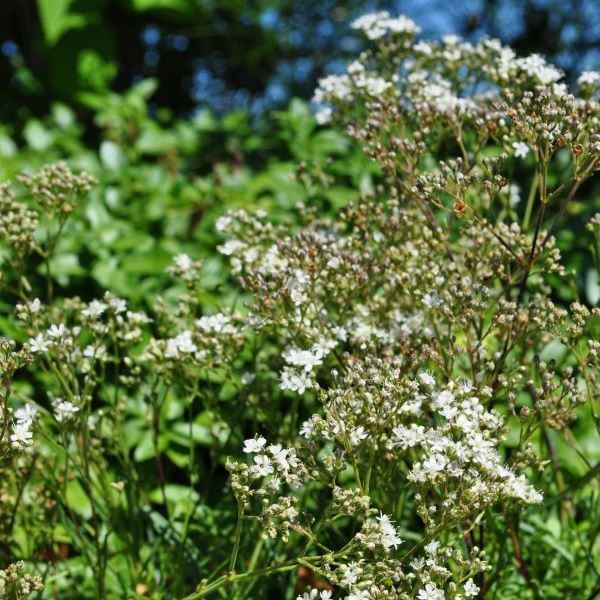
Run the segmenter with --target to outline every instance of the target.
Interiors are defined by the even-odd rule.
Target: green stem
[[[526,210],[524,216],[522,224],[522,228],[525,232],[529,227],[530,221],[533,208],[533,204],[535,199],[538,185],[538,178],[534,177],[530,190],[527,202]]]
[[[235,537],[234,547],[232,553],[229,564],[229,570],[230,574],[234,572],[241,539],[242,526],[242,522],[244,513],[244,508],[242,502],[238,502],[238,512],[236,528]]]

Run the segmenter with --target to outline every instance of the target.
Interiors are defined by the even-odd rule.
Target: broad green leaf
[[[85,26],[87,22],[86,15],[71,12],[73,0],[37,0],[39,14],[43,32],[47,43],[51,45],[55,44],[62,35],[70,29]]]

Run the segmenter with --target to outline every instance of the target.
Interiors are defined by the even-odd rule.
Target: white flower
[[[324,107],[316,112],[315,117],[317,124],[322,125],[329,123],[331,121],[333,112],[331,107]]]
[[[387,31],[385,24],[390,15],[387,11],[381,11],[379,12],[366,14],[358,18],[352,22],[351,27],[354,29],[361,30],[369,39],[374,40],[383,37]]]
[[[345,587],[350,587],[354,585],[358,580],[358,576],[362,573],[362,569],[358,564],[354,563],[350,563],[348,564],[342,564],[339,569],[342,576],[340,580],[340,584]]]
[[[526,143],[522,142],[512,142],[512,146],[514,150],[514,156],[517,158],[524,158],[528,155],[529,151],[529,147]]]
[[[427,583],[423,589],[419,590],[417,598],[420,600],[444,600],[444,592],[438,588],[433,584]]]
[[[352,90],[351,79],[347,74],[341,75],[332,75],[319,79],[317,88],[313,97],[313,101],[317,103],[322,103],[331,100],[352,100]]]
[[[10,437],[11,443],[18,447],[19,446],[26,446],[31,443],[33,435],[31,429],[32,422],[17,422],[13,427],[12,433]]]
[[[269,445],[268,449],[272,456],[274,460],[279,466],[283,471],[288,471],[290,467],[287,456],[288,456],[289,450],[283,448],[279,443],[274,445]]]
[[[474,580],[470,578],[465,584],[464,587],[464,592],[465,596],[470,597],[476,597],[480,589],[473,581]]]
[[[321,365],[323,353],[320,351],[312,352],[308,350],[302,350],[295,348],[285,349],[283,356],[287,363],[296,366],[303,367],[303,369],[306,373],[310,373],[315,367]]]
[[[350,445],[354,447],[359,446],[360,442],[368,437],[368,434],[363,426],[358,426],[360,427],[355,428],[350,431],[348,436]]]
[[[342,341],[346,341],[348,336],[348,334],[347,330],[342,327],[338,326],[334,326],[331,331],[334,336],[339,340]]]
[[[436,555],[438,551],[440,546],[440,542],[436,541],[433,541],[429,543],[424,547],[425,552],[430,555]]]
[[[125,300],[117,297],[109,292],[104,294],[104,300],[108,308],[110,308],[115,314],[119,314],[126,311],[127,305]]]
[[[416,35],[421,32],[421,28],[411,19],[403,15],[399,15],[394,18],[390,18],[385,21],[385,24],[389,31],[393,33],[407,33],[411,35]]]
[[[67,330],[64,324],[60,324],[58,325],[54,324],[50,326],[47,332],[47,336],[55,340],[59,340],[65,336],[67,332]]]
[[[356,589],[351,591],[349,595],[345,597],[345,600],[367,600],[371,597],[369,592],[366,590],[360,590]]]
[[[414,52],[422,54],[426,56],[430,56],[432,54],[433,50],[431,43],[424,41],[420,41],[412,47]]]
[[[328,590],[321,590],[320,592],[316,589],[314,589],[309,592],[305,592],[302,596],[298,595],[296,600],[314,600],[318,598],[321,600],[330,600],[332,597],[332,592]]]
[[[430,373],[426,372],[422,372],[418,374],[418,378],[423,385],[429,388],[430,388],[434,387],[436,382],[435,379]]]
[[[431,308],[441,305],[442,301],[438,295],[434,293],[426,293],[423,297],[423,303],[426,307]]]
[[[42,305],[41,301],[37,298],[36,298],[31,302],[27,304],[28,308],[31,313],[37,313],[41,310],[42,306]]]
[[[457,35],[453,34],[444,35],[442,39],[445,45],[452,46],[456,45],[461,42],[461,37]]]
[[[27,423],[29,424],[33,422],[36,416],[38,411],[37,406],[31,403],[28,403],[21,407],[15,410],[14,416],[18,423]]]
[[[215,227],[215,228],[218,232],[222,232],[224,231],[230,226],[232,222],[232,218],[229,215],[225,215],[220,217],[216,220]]]
[[[425,439],[425,431],[423,425],[417,425],[413,423],[409,429],[403,425],[399,425],[393,429],[393,436],[391,442],[391,446],[398,446],[404,450],[415,446],[422,443]]]
[[[310,276],[300,269],[295,269],[293,275],[289,280],[287,286],[290,292],[290,297],[293,303],[297,306],[299,306],[305,302],[306,298],[304,292],[310,282]]]
[[[79,408],[69,401],[64,400],[60,398],[56,398],[53,403],[53,406],[56,419],[59,422],[66,422],[70,420],[74,417],[75,413],[79,412]]]
[[[128,311],[127,313],[127,317],[130,323],[134,325],[142,325],[150,323],[152,320],[144,312],[140,312]]]
[[[186,272],[190,270],[193,266],[193,262],[191,258],[186,253],[177,254],[173,259],[176,268],[182,272]]]
[[[504,484],[504,489],[506,494],[522,501],[528,504],[538,504],[543,500],[543,496],[532,487],[523,475],[517,477],[511,472],[507,470],[508,477]]]
[[[255,453],[260,452],[266,443],[266,439],[261,436],[252,439],[248,439],[244,441],[244,446],[243,451],[246,453]]]
[[[33,353],[42,353],[48,350],[50,342],[46,340],[43,334],[38,333],[35,338],[30,338],[27,343],[29,350]]]
[[[284,367],[284,368],[280,375],[281,381],[280,386],[282,390],[287,390],[297,392],[302,394],[312,386],[313,382],[308,373],[305,371],[298,372],[290,367]]]
[[[86,317],[93,318],[97,318],[103,314],[107,307],[105,303],[95,299],[90,302],[86,308],[82,310],[82,315]]]
[[[552,65],[548,64],[542,56],[538,54],[533,54],[523,58],[515,59],[515,65],[530,76],[538,80],[541,84],[546,85],[554,83],[562,77],[562,72]]]
[[[266,455],[258,455],[254,457],[255,466],[254,464],[251,469],[256,473],[262,476],[266,476],[274,472],[274,470],[270,460]]]
[[[99,346],[89,345],[84,348],[83,353],[84,358],[90,358],[100,359],[106,355],[106,347],[101,345]]]
[[[389,517],[385,514],[381,513],[377,519],[381,535],[381,542],[385,549],[394,548],[394,549],[403,542],[396,529],[393,525]]]
[[[392,19],[387,11],[381,11],[374,13],[367,14],[358,18],[351,24],[352,28],[362,31],[369,39],[374,40],[378,39],[390,32],[395,33],[405,33],[411,35],[417,35],[421,30],[414,21],[403,15],[393,18]]]
[[[213,315],[205,315],[195,321],[196,326],[203,331],[208,333],[212,332],[219,333],[230,333],[236,330],[233,326],[227,327],[232,319],[222,313],[217,313]]]
[[[242,385],[248,385],[253,382],[256,378],[256,374],[249,371],[243,373],[241,377],[241,381]]]
[[[182,354],[192,354],[198,349],[196,345],[193,341],[191,331],[186,330],[175,337],[167,340],[167,345],[165,351],[165,357],[170,358],[175,358]]]
[[[582,86],[591,86],[600,85],[600,73],[596,71],[586,71],[581,73],[581,74],[577,80],[577,84],[581,87]]]
[[[314,431],[314,421],[312,418],[307,420],[303,423],[299,433],[300,433],[300,435],[306,438],[310,438],[313,435]]]
[[[219,252],[226,256],[230,256],[236,253],[237,251],[245,246],[244,243],[236,239],[231,239],[233,240],[229,240],[224,244],[217,247]]]

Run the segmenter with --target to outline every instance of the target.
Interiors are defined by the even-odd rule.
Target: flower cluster
[[[44,587],[40,576],[32,576],[24,572],[24,562],[17,562],[0,571],[0,600],[19,600],[24,599],[32,595],[43,591]]]
[[[373,45],[341,75],[324,77],[315,94],[320,119],[341,122],[380,166],[385,179],[380,187],[351,203],[334,219],[320,218],[299,206],[298,228],[271,225],[263,212],[234,211],[221,221],[218,232],[226,238],[220,249],[254,301],[248,321],[277,347],[280,390],[304,401],[309,412],[285,451],[304,457],[303,472],[283,490],[280,480],[290,472],[277,461],[277,451],[261,435],[245,441],[246,462],[229,461],[232,488],[246,520],[255,514],[267,537],[298,535],[307,546],[297,562],[345,593],[345,599],[372,598],[464,599],[478,597],[490,568],[477,544],[485,538],[471,531],[485,516],[496,512],[506,516],[516,551],[522,552],[511,515],[542,502],[543,481],[529,479],[557,462],[546,428],[565,431],[598,390],[595,343],[580,350],[579,339],[599,314],[575,303],[568,311],[552,304],[552,277],[566,276],[554,234],[567,203],[600,165],[600,107],[592,97],[596,78],[588,72],[579,82],[583,97],[574,97],[560,81],[563,73],[538,55],[520,57],[493,39],[471,44],[449,35],[440,42],[412,41],[420,29],[408,19],[375,12],[353,23]],[[527,208],[521,205],[521,185],[508,176],[516,161],[535,172]],[[549,164],[559,156],[572,165],[559,183],[548,179]],[[537,454],[531,440],[541,431],[550,461]],[[554,344],[561,348],[561,363],[539,360]],[[506,452],[507,432],[517,433],[518,445]],[[298,598],[319,598],[320,587],[314,586]],[[415,515],[419,517],[423,533],[414,535]],[[527,568],[520,568],[529,586]]]
[[[274,224],[266,211],[236,210],[217,219],[218,250],[238,280],[241,301],[209,307],[202,302],[203,263],[187,254],[174,255],[168,288],[143,310],[109,291],[95,298],[53,298],[50,256],[66,220],[92,183],[61,164],[21,178],[31,197],[25,202],[6,186],[0,187],[0,239],[13,255],[9,274],[22,343],[0,341],[0,457],[9,461],[12,494],[0,494],[0,509],[10,515],[21,502],[37,514],[60,513],[102,597],[108,561],[121,559],[122,548],[110,538],[114,529],[131,517],[136,533],[191,557],[190,563],[212,572],[188,598],[195,600],[237,585],[236,595],[248,595],[257,577],[296,575],[293,586],[299,600],[466,600],[505,592],[499,574],[515,570],[510,583],[524,597],[524,587],[542,597],[527,565],[519,519],[563,501],[556,525],[574,521],[589,505],[575,511],[555,447],[558,439],[571,445],[580,415],[598,424],[600,345],[594,338],[600,310],[561,300],[569,275],[559,251],[558,232],[576,194],[600,167],[599,75],[582,73],[577,97],[561,82],[562,72],[538,55],[520,57],[494,39],[471,44],[451,35],[439,41],[414,40],[420,29],[409,19],[382,12],[357,18],[352,27],[367,36],[368,47],[343,75],[324,77],[315,94],[321,120],[343,125],[380,169],[375,185],[362,190],[338,212],[321,216],[313,206],[299,205],[289,222]],[[233,538],[227,565],[200,560],[203,530],[213,539]],[[212,479],[227,476],[232,494],[225,509],[199,516],[199,496],[222,495]],[[0,585],[21,586],[21,596],[37,587],[12,568],[0,574]],[[30,379],[9,398],[15,373],[35,360]],[[316,187],[329,185],[331,179],[302,166],[299,175]],[[44,240],[39,227],[41,215],[59,220]],[[32,251],[46,268],[19,271]],[[599,251],[600,221],[597,215],[587,226]],[[140,468],[150,473],[151,489],[137,489]],[[26,467],[39,460],[43,466],[32,484]],[[53,443],[52,452],[36,441],[38,429]],[[136,557],[127,567],[140,575],[147,570]],[[47,273],[45,296],[36,283],[40,270]],[[235,527],[222,522],[237,513]]]

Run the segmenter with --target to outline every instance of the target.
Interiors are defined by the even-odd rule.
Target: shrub
[[[145,312],[109,291],[97,299],[54,297],[50,265],[57,238],[93,183],[85,174],[75,175],[62,163],[21,178],[25,191],[2,187],[1,234],[6,253],[2,281],[16,296],[14,337],[29,341],[2,343],[2,520],[1,557],[26,560],[46,581],[46,590],[70,597],[236,597],[300,594],[299,598],[393,599],[594,597],[598,588],[598,436],[600,432],[598,311],[576,301],[565,307],[557,290],[568,278],[557,242],[563,218],[600,164],[598,75],[582,74],[578,98],[569,93],[558,70],[538,56],[519,58],[496,41],[485,39],[473,46],[450,36],[441,42],[413,41],[419,27],[408,19],[377,12],[354,22],[373,44],[343,75],[324,78],[315,95],[320,119],[345,128],[380,168],[380,180],[332,216],[308,203],[274,221],[266,211],[232,210],[215,224],[239,292],[217,312],[205,308],[201,261],[181,252],[168,271],[181,290],[176,302],[160,298]],[[301,164],[297,176],[317,198],[331,182],[323,173]],[[587,242],[598,260],[599,218],[590,218]]]

